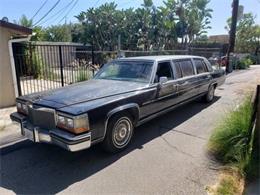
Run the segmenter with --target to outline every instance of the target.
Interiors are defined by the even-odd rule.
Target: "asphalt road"
[[[103,152],[98,145],[88,150],[75,153],[70,153],[55,146],[43,144],[34,144],[28,141],[24,141],[10,145],[1,149],[1,169],[0,194],[10,193],[25,194],[52,194],[56,193],[67,194],[147,194],[155,193],[164,194],[206,194],[205,187],[214,183],[218,174],[218,165],[211,160],[207,154],[206,149],[207,140],[215,126],[228,110],[238,105],[240,101],[255,84],[260,82],[260,66],[255,66],[249,70],[232,73],[227,79],[226,83],[217,90],[215,99],[213,103],[209,104],[198,102],[193,102],[181,107],[176,110],[151,121],[136,129],[133,141],[129,149],[121,153],[114,155],[108,154]]]

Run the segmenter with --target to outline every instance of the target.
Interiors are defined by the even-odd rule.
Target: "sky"
[[[0,18],[1,20],[4,16],[8,18],[11,23],[14,20],[19,20],[19,19],[23,13],[29,18],[35,17],[33,19],[34,23],[39,21],[39,24],[45,27],[50,25],[61,24],[65,23],[65,21],[70,22],[77,22],[77,20],[74,16],[79,14],[81,11],[85,11],[91,7],[97,7],[107,2],[113,2],[113,1],[117,4],[119,9],[123,9],[131,7],[137,8],[142,5],[143,0],[60,0],[56,7],[43,19],[40,22],[39,20],[53,7],[58,0],[4,0],[0,0]],[[211,0],[209,4],[208,3],[208,8],[213,9],[211,24],[212,29],[208,29],[208,35],[227,34],[227,32],[224,27],[225,27],[227,18],[231,16],[231,6],[232,0]],[[260,0],[240,0],[240,5],[244,5],[244,13],[252,12],[256,17],[256,23],[260,25]],[[153,0],[155,6],[159,6],[163,5],[163,0]],[[40,8],[43,4],[45,5],[41,9]],[[41,10],[36,14],[39,9]]]

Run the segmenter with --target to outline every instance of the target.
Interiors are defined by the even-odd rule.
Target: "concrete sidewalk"
[[[250,183],[246,186],[245,195],[259,195],[260,193],[260,177],[259,179],[251,183]]]
[[[8,144],[13,143],[22,139],[23,139],[20,132],[20,128],[18,124],[13,123],[10,118],[10,115],[11,113],[16,111],[16,107],[8,107],[10,108],[6,108],[0,109],[0,148]]]

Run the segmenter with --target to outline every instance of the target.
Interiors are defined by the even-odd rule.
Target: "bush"
[[[76,77],[76,82],[79,82],[91,79],[92,75],[91,77],[91,72],[88,71],[90,70],[85,70],[81,69]]]
[[[208,146],[209,147],[209,151],[213,153],[218,159],[224,163],[229,163],[238,167],[242,174],[245,170],[249,162],[250,158],[250,147],[251,133],[250,128],[251,130],[251,124],[253,109],[249,96],[242,104],[239,108],[229,113],[224,120],[215,130],[210,138]]]
[[[251,54],[250,56],[249,54],[247,58],[251,60],[252,64],[257,64],[257,56]]]
[[[237,68],[240,69],[245,69],[249,68],[249,66],[253,64],[253,62],[250,58],[246,57],[247,58],[241,58],[243,59],[239,60]]]
[[[45,66],[42,59],[40,55],[34,51],[31,55],[32,55],[32,63],[31,72],[35,79],[43,77],[44,68]]]

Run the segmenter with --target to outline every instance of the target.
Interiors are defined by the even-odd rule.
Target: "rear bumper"
[[[34,126],[27,121],[25,116],[16,112],[10,115],[11,120],[20,124],[21,126],[21,134],[29,139],[34,142],[43,143],[47,143],[54,144],[67,150],[73,152],[78,151],[89,148],[91,145],[91,132],[79,135],[74,135],[70,133],[58,129],[48,130],[39,128]]]

